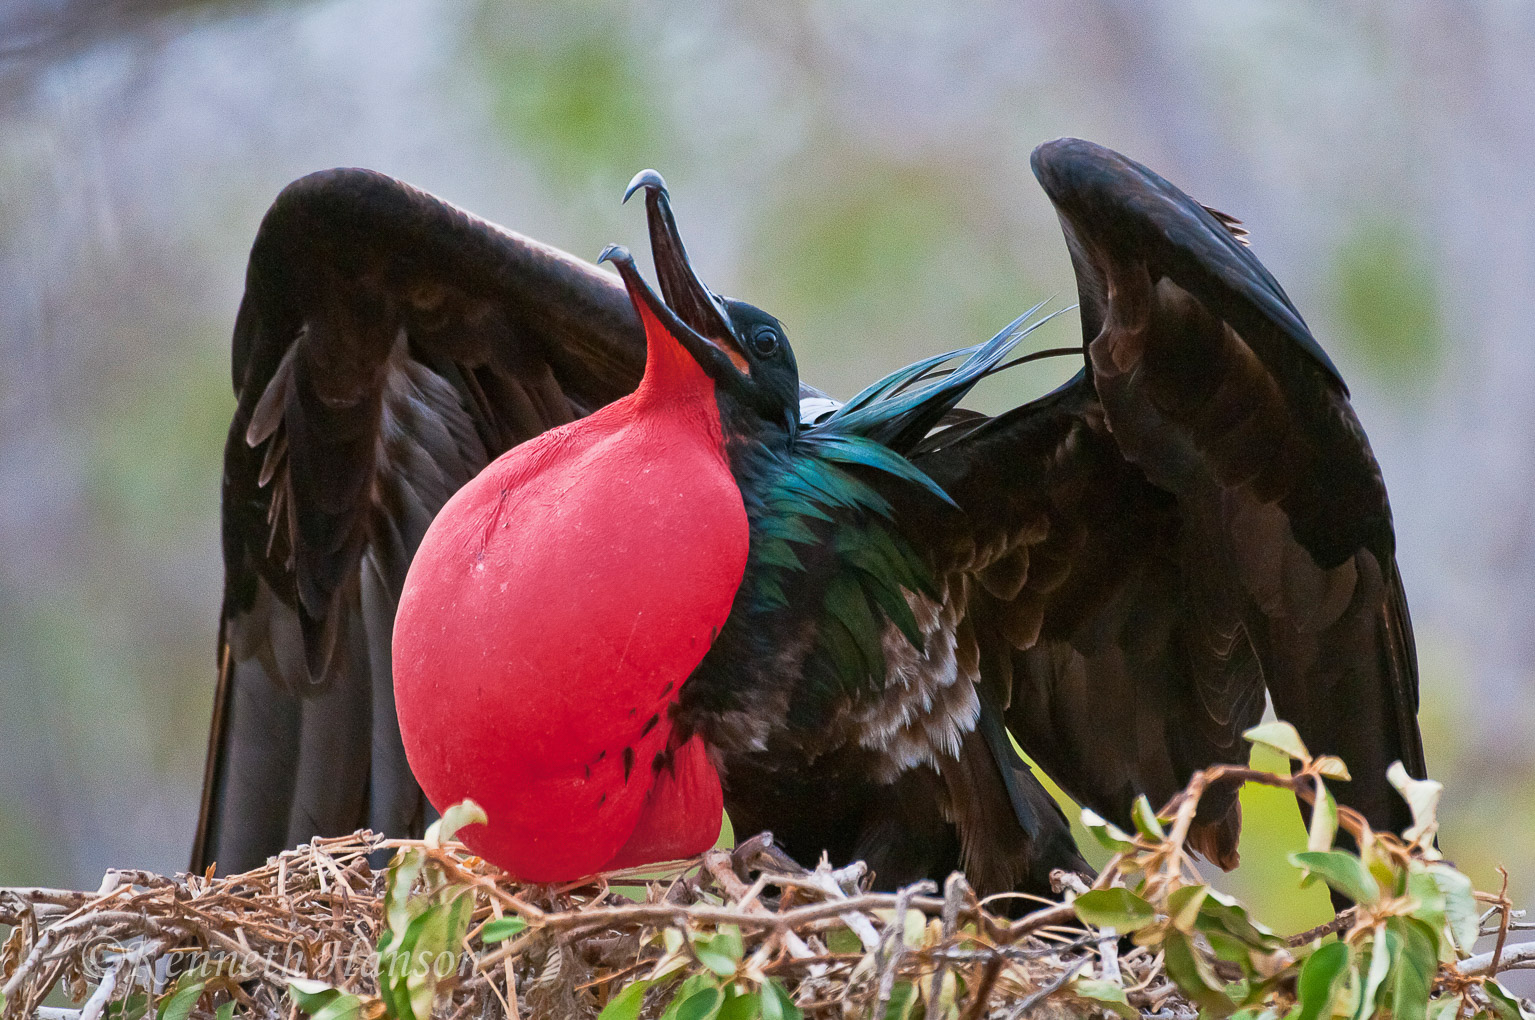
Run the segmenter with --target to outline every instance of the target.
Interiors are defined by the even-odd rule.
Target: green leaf
[[[1407,890],[1406,882],[1407,872],[1399,867],[1394,859],[1383,853],[1371,852],[1364,859],[1370,873],[1384,894],[1400,896],[1406,894]]]
[[[1253,959],[1254,947],[1239,939],[1232,937],[1223,930],[1216,928],[1206,930],[1206,926],[1202,924],[1195,929],[1206,937],[1215,958],[1238,964],[1249,977],[1253,972]]]
[[[1181,931],[1190,932],[1194,929],[1198,914],[1210,890],[1206,885],[1190,885],[1174,890],[1167,898],[1167,909],[1171,923]]]
[[[1315,876],[1319,877],[1331,887],[1357,903],[1374,904],[1380,900],[1380,889],[1375,879],[1358,858],[1344,851],[1333,850],[1324,852],[1309,851],[1291,854],[1289,858],[1292,864]]]
[[[1512,995],[1495,980],[1488,979],[1484,985],[1484,990],[1491,1002],[1494,1013],[1499,1020],[1535,1020],[1535,1014],[1525,1009],[1522,1000]]]
[[[520,917],[509,916],[488,921],[481,930],[481,941],[487,945],[503,941],[524,931],[527,927],[527,922]]]
[[[1189,937],[1176,930],[1170,930],[1163,943],[1164,963],[1168,974],[1188,998],[1204,1009],[1222,1017],[1235,1011],[1236,1005],[1224,990],[1223,985],[1208,964],[1198,953]]]
[[[650,986],[650,981],[638,980],[626,986],[610,999],[599,1015],[598,1020],[637,1020],[642,1006],[645,993]]]
[[[714,936],[700,942],[700,946],[705,946],[709,951],[725,957],[733,962],[739,961],[744,956],[744,945],[738,928],[733,925],[722,925]]]
[[[712,1020],[718,1013],[724,1001],[724,992],[717,986],[699,988],[681,1000],[674,1015],[675,1020]]]
[[[1401,938],[1381,924],[1376,927],[1370,950],[1369,964],[1353,1020],[1366,1020],[1374,1016],[1380,990],[1390,970],[1392,960]]]
[[[1237,900],[1210,887],[1200,907],[1196,928],[1209,936],[1219,931],[1231,936],[1250,948],[1257,948],[1266,951],[1283,948],[1287,942],[1262,924],[1251,919],[1247,911]]]
[[[829,951],[838,954],[845,954],[862,953],[863,947],[861,939],[851,929],[844,927],[838,927],[830,930],[826,935],[826,944]]]
[[[750,992],[738,994],[727,991],[726,998],[717,1015],[717,1020],[758,1020],[762,1017],[761,992]]]
[[[908,1020],[920,999],[914,984],[909,981],[899,981],[894,984],[884,1014],[884,1020]]]
[[[793,1000],[778,978],[769,977],[763,986],[761,998],[762,1012],[764,1020],[802,1020],[803,1013]]]
[[[721,992],[718,980],[713,975],[705,973],[695,973],[683,980],[672,997],[670,1002],[661,1015],[660,1020],[678,1020],[680,1008],[697,993],[707,991]]]
[[[290,996],[302,1011],[313,1015],[334,999],[342,994],[341,990],[322,982],[309,979],[293,978],[288,983]]]
[[[392,860],[386,875],[385,915],[389,929],[397,941],[419,911],[418,906],[411,901],[410,893],[426,862],[426,857],[423,851],[417,848],[401,852]]]
[[[338,995],[313,1015],[312,1020],[356,1020],[360,1017],[362,1009],[362,1001],[358,995],[348,993]]]
[[[425,909],[417,904],[418,915],[407,924],[390,943],[389,952],[379,956],[379,993],[385,1004],[387,1013],[396,1020],[417,1020],[410,996],[410,977],[418,958],[416,954],[417,944],[424,927],[420,911]]]
[[[1433,864],[1426,869],[1444,897],[1444,908],[1445,918],[1455,945],[1464,953],[1469,954],[1478,937],[1479,927],[1479,913],[1470,878],[1446,864]]]
[[[380,954],[378,965],[378,977],[379,995],[385,1006],[386,1014],[394,1020],[413,1020],[405,987],[405,977],[409,969],[409,957],[397,948],[386,954]]]
[[[1387,922],[1389,928],[1400,940],[1387,985],[1393,1017],[1415,1017],[1425,1015],[1434,978],[1438,969],[1437,938],[1422,922],[1406,917],[1393,917]]]
[[[699,948],[695,950],[699,962],[709,970],[721,977],[729,978],[735,975],[737,968],[736,962],[727,956],[708,949]]]
[[[1416,903],[1409,916],[1423,922],[1432,933],[1437,955],[1448,961],[1455,959],[1452,939],[1447,932],[1446,899],[1433,877],[1420,862],[1412,860],[1409,864],[1406,892]]]
[[[1107,1010],[1128,1020],[1139,1020],[1141,1014],[1137,1009],[1129,1004],[1123,987],[1116,983],[1104,980],[1078,978],[1071,986],[1072,993],[1078,997],[1092,1001]]]
[[[291,979],[289,983],[290,996],[298,1006],[315,1020],[354,1020],[361,1015],[362,1002],[360,997],[320,982],[306,979]],[[232,1016],[234,1005],[232,1001],[225,1004],[228,1008],[228,1015]],[[187,1006],[187,1012],[195,1002],[195,996]],[[167,1020],[168,1015],[160,1020]],[[181,1020],[185,1020],[185,1012]]]
[[[427,908],[411,923],[402,947],[408,958],[403,985],[404,995],[414,1020],[427,1020],[431,1015],[439,983],[456,972],[459,950],[468,913],[464,906],[472,907],[471,897],[462,893],[448,903],[440,903]]]
[[[1130,836],[1121,829],[1104,819],[1089,808],[1081,808],[1081,820],[1083,825],[1103,847],[1113,853],[1129,852],[1134,850],[1134,845]]]
[[[1286,1020],[1316,1020],[1333,1015],[1332,1004],[1341,979],[1348,973],[1351,957],[1349,946],[1341,942],[1333,942],[1320,947],[1307,958],[1302,966],[1297,985],[1298,1011]]]
[[[1461,995],[1446,994],[1432,1001],[1428,1009],[1426,1020],[1458,1020],[1462,1003]]]
[[[1294,727],[1289,722],[1277,721],[1261,724],[1245,731],[1242,736],[1250,742],[1270,748],[1305,765],[1311,763],[1312,757]]]
[[[488,823],[488,817],[483,808],[471,799],[466,798],[448,808],[436,822],[429,826],[425,834],[424,840],[429,847],[440,848],[442,844],[451,841],[459,830],[468,825]]]
[[[1410,842],[1430,839],[1438,827],[1436,814],[1439,800],[1443,789],[1442,784],[1432,780],[1420,780],[1412,778],[1400,762],[1395,762],[1388,768],[1387,778],[1407,802],[1413,817],[1413,824],[1401,835]]]
[[[1313,760],[1313,766],[1320,775],[1329,778],[1345,781],[1351,780],[1351,776],[1344,762],[1338,757],[1331,755],[1321,755]]]
[[[186,1020],[201,994],[206,984],[205,980],[196,980],[188,983],[187,979],[189,975],[183,975],[177,982],[175,991],[163,1001],[157,1013],[157,1020]]]
[[[1165,839],[1165,831],[1145,795],[1139,795],[1132,805],[1132,819],[1138,831],[1145,837],[1152,840],[1160,840]]]
[[[473,892],[463,887],[458,894],[438,908],[442,926],[440,933],[434,924],[430,932],[434,940],[431,948],[435,950],[432,971],[422,978],[422,985],[431,991],[417,994],[417,1001],[426,1001],[426,1012],[417,1015],[428,1018],[440,986],[456,977],[474,906]]]
[[[231,999],[221,1004],[215,1011],[215,1020],[233,1020],[234,1012],[236,1005],[235,1001]],[[3,1002],[0,1002],[0,1006],[3,1006]]]
[[[1072,904],[1078,916],[1084,923],[1101,928],[1111,928],[1120,933],[1128,933],[1153,923],[1156,918],[1155,909],[1149,902],[1122,887],[1091,890],[1076,897]]]
[[[149,998],[145,993],[137,992],[131,994],[119,1002],[109,1003],[106,1009],[106,1016],[113,1020],[142,1020],[148,1013],[150,1002]]]
[[[1319,778],[1315,779],[1316,799],[1313,808],[1308,832],[1307,849],[1313,852],[1325,852],[1332,849],[1338,826],[1338,813],[1336,803],[1323,781]]]

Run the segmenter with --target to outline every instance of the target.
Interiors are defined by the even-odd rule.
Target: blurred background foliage
[[[1253,243],[1343,369],[1390,485],[1422,661],[1423,719],[1432,773],[1447,784],[1443,846],[1484,888],[1496,888],[1495,864],[1514,867],[1518,900],[1535,900],[1535,741],[1530,724],[1535,611],[1535,186],[1535,7],[1510,0],[1365,0],[1350,4],[1254,0],[1054,0],[963,5],[817,0],[763,6],[730,0],[526,2],[431,0],[14,0],[0,8],[0,884],[94,885],[107,866],[184,867],[196,810],[213,680],[213,633],[221,582],[217,530],[219,459],[231,402],[226,350],[249,245],[266,204],[289,179],[332,164],[371,165],[587,258],[611,241],[642,243],[642,216],[617,200],[632,172],[653,165],[666,174],[697,265],[718,290],[763,304],[787,321],[806,378],[844,397],[880,372],[923,354],[979,340],[1041,297],[1068,304],[1075,293],[1058,226],[1026,167],[1034,143],[1076,133],[1124,150],[1250,226]],[[1276,924],[1296,930],[1328,916],[1324,894],[1298,890],[1282,854],[1301,840],[1297,810],[1279,791],[1249,791],[1242,869],[1221,881]],[[1052,362],[994,380],[976,402],[990,411],[1042,392],[1070,371]],[[1073,342],[1074,314],[1041,333],[1045,346]]]

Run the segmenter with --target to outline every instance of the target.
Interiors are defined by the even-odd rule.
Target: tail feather
[[[298,755],[300,718],[298,700],[256,659],[236,659],[227,643],[223,650],[202,809],[190,867],[197,874],[216,864],[225,874],[260,865],[269,851],[263,848],[285,846],[294,779],[292,764]]]
[[[203,803],[191,861],[194,872],[216,864],[222,874],[258,868],[270,855],[320,836],[342,835],[364,827],[392,835],[420,834],[427,820],[425,800],[406,762],[395,712],[387,641],[368,640],[367,634],[386,633],[395,608],[378,578],[365,571],[359,602],[364,627],[352,621],[348,659],[359,667],[341,672],[328,687],[306,689],[302,639],[296,615],[262,585],[251,611],[226,617]]]
[[[961,840],[963,866],[972,885],[983,894],[1014,890],[1049,896],[1049,873],[1057,868],[1089,875],[1094,872],[1077,850],[1064,814],[1013,746],[996,710],[984,698],[977,728],[965,737],[957,760],[942,767]]]
[[[414,833],[424,831],[429,811],[425,798],[411,770],[404,751],[394,699],[391,646],[387,641],[369,642],[368,660],[372,689],[371,734],[367,827],[378,833]],[[372,570],[363,571],[362,612],[371,632],[389,634],[398,604],[383,580]]]

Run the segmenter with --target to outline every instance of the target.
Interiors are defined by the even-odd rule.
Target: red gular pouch
[[[602,870],[614,870],[695,855],[713,846],[719,836],[723,814],[722,791],[718,774],[700,737],[695,735],[679,747],[660,768],[651,787],[638,821],[627,842]]]
[[[647,335],[647,371],[636,393],[508,451],[450,499],[428,529],[404,584],[393,635],[394,694],[407,757],[426,795],[439,811],[467,797],[483,805],[489,821],[460,830],[466,846],[522,881],[557,882],[582,878],[600,870],[692,855],[711,847],[721,827],[720,779],[696,736],[656,763],[674,741],[669,709],[728,616],[748,559],[748,523],[739,489],[726,462],[714,383],[643,301],[636,300]]]

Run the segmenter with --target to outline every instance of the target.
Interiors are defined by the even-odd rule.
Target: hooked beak
[[[701,281],[691,265],[673,215],[665,182],[656,170],[646,169],[635,175],[623,194],[625,203],[637,190],[645,189],[648,226],[655,270],[665,302],[691,330],[720,350],[742,375],[750,375],[749,364],[737,341],[724,301]]]
[[[597,263],[611,262],[615,265],[637,310],[642,313],[642,318],[650,317],[690,354],[708,374],[716,379],[729,379],[733,367],[728,353],[715,343],[698,333],[657,296],[640,274],[628,249],[616,244],[603,249]]]

